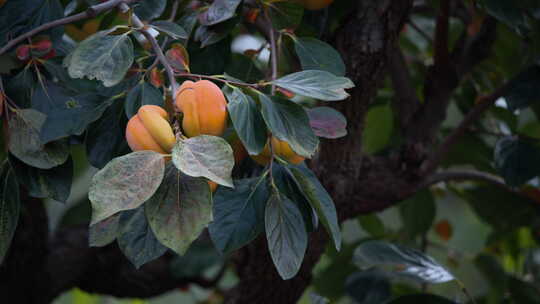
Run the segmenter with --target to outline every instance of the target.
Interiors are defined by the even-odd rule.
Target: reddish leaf
[[[174,43],[171,47],[166,53],[166,56],[170,63],[173,68],[178,72],[189,71],[189,56],[186,50],[183,45],[178,43]]]
[[[310,120],[310,124],[316,135],[320,137],[329,138],[339,138],[344,136],[348,133],[346,129],[347,123],[346,118],[339,112],[329,107],[317,107],[308,110],[307,112]]]
[[[26,61],[30,59],[30,49],[29,45],[20,45],[16,50],[16,56],[19,60],[24,61]]]
[[[158,88],[164,85],[164,76],[162,72],[157,69],[157,67],[155,67],[151,70],[150,79],[151,84]]]
[[[445,220],[441,220],[435,224],[435,230],[438,236],[445,241],[447,241],[452,237],[453,233],[453,229],[451,225],[448,221],[449,220],[443,219]]]

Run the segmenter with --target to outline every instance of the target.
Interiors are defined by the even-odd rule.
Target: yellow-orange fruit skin
[[[215,192],[218,186],[218,184],[212,181],[209,181],[207,182],[209,186],[212,193]]]
[[[289,144],[274,137],[270,140],[272,141],[272,146],[275,154],[284,159],[288,162],[294,164],[298,164],[305,160],[305,158],[296,154],[291,148]],[[252,159],[261,165],[266,165],[270,162],[271,156],[270,148],[269,148],[268,143],[260,154],[252,156],[251,155]]]
[[[330,5],[333,1],[334,0],[300,0],[301,3],[306,9],[311,10],[319,10],[325,8]]]
[[[177,110],[183,113],[183,117],[182,126],[185,134],[189,137],[197,136],[202,134],[218,136],[223,134],[227,126],[227,105],[225,97],[219,87],[213,83],[207,80],[201,80],[196,82],[186,81],[182,84],[176,95],[175,102],[175,106]]]
[[[170,153],[175,142],[175,137],[171,127],[169,125],[167,112],[158,106],[147,105],[140,108],[137,114],[132,117],[128,122],[126,129],[126,137],[128,144],[133,151],[150,150],[164,154]]]

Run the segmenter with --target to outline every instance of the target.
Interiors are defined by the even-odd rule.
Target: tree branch
[[[404,56],[400,48],[396,44],[396,47],[392,49],[390,59],[390,74],[394,91],[396,95],[395,106],[397,110],[400,124],[402,129],[406,127],[415,112],[420,105],[420,102],[416,93],[410,73]]]
[[[37,34],[43,31],[59,26],[75,22],[81,20],[94,17],[97,15],[110,10],[122,4],[131,3],[139,0],[111,0],[106,2],[95,5],[90,7],[85,11],[78,14],[55,20],[41,25],[35,28],[30,31],[19,36],[9,41],[5,46],[0,49],[0,55],[11,49],[13,47],[27,39],[32,37]]]
[[[271,19],[269,13],[269,6],[264,7],[264,11],[266,26],[269,30],[269,38],[271,57],[270,63],[271,65],[271,81],[276,80],[278,71],[277,68],[278,61],[277,56],[277,49],[275,35],[275,31],[271,25],[272,25]],[[275,93],[276,87],[273,83],[271,91],[272,95],[276,94]]]
[[[502,96],[503,96],[508,88],[506,83],[505,85],[498,89],[493,93],[491,95],[485,96],[479,99],[477,104],[465,117],[458,127],[444,139],[442,143],[422,166],[422,171],[423,175],[429,174],[435,170],[439,164],[446,156],[449,152],[451,148],[464,133],[468,130],[471,125],[479,119],[484,112],[488,109]]]
[[[498,176],[489,173],[472,170],[464,170],[462,171],[445,171],[433,174],[418,186],[418,189],[423,189],[441,182],[451,181],[456,180],[456,181],[473,180],[484,181],[493,184],[506,190],[513,190],[507,186],[502,178]]]
[[[448,43],[449,41],[449,24],[450,4],[450,0],[441,0],[440,5],[440,10],[437,19],[435,34],[435,40],[434,44],[435,49],[434,54],[434,66],[444,66],[450,64],[449,49]]]
[[[136,14],[132,14],[132,22],[151,44],[152,48],[156,53],[157,57],[165,69],[171,86],[171,93],[174,99],[174,97],[178,88],[178,83],[174,75],[174,72],[170,64],[166,58],[162,50],[154,36],[149,32],[146,26],[139,18]],[[129,6],[125,3],[122,3],[118,6],[121,11],[126,12],[129,10]]]

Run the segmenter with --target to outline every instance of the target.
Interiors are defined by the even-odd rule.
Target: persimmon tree
[[[192,284],[211,290],[225,303],[296,303],[309,287],[314,304],[347,296],[359,303],[450,303],[454,301],[427,289],[433,284],[453,282],[456,296],[468,302],[489,303],[505,298],[516,303],[536,303],[538,297],[535,253],[538,219],[540,159],[538,105],[533,102],[540,99],[540,6],[536,1],[454,0],[423,1],[233,0],[196,1],[168,0],[9,0],[0,2],[0,113],[2,121],[3,162],[0,173],[0,295],[19,303],[49,303],[71,288],[110,296],[148,298]],[[430,248],[445,247],[454,227],[448,220],[435,221],[440,193],[469,201],[477,216],[493,229],[486,247],[501,250],[475,257],[476,268],[501,278],[488,292],[471,291],[451,269],[427,255]],[[84,185],[85,200],[68,210],[85,210],[75,223],[63,223],[49,233],[52,221],[43,201],[58,205],[69,200],[72,186],[84,168],[96,168],[91,182]],[[355,219],[368,236],[360,241],[342,241],[342,223]],[[393,231],[375,213],[397,205],[403,227]],[[260,43],[238,52],[230,51],[242,37],[255,37]],[[239,280],[234,286],[223,288],[221,282],[228,271]],[[396,276],[416,280],[405,290],[397,289]],[[431,229],[443,242],[443,246],[430,240]],[[523,240],[525,234],[530,243],[510,246],[516,239]],[[210,277],[205,271],[218,264]],[[327,263],[317,263],[323,255]]]

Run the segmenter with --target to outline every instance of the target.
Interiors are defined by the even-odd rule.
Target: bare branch
[[[0,49],[0,55],[11,49],[13,47],[27,39],[32,37],[37,34],[43,31],[59,26],[75,22],[81,20],[94,17],[97,15],[110,10],[122,4],[131,3],[139,0],[111,0],[106,2],[89,7],[87,10],[78,14],[59,19],[43,24],[40,26],[9,41],[5,46]]]
[[[171,14],[169,18],[168,17],[168,21],[173,22],[176,17],[180,2],[180,0],[175,0],[173,3],[171,10]],[[148,73],[155,67],[157,66],[160,61],[159,58],[156,57],[154,61],[148,68]],[[161,45],[161,49],[164,49],[167,45],[169,39],[168,35],[167,37],[165,37]]]
[[[474,180],[487,182],[493,184],[506,190],[512,190],[505,184],[503,179],[495,175],[488,173],[479,171],[471,170],[462,170],[458,171],[445,171],[436,173],[432,175],[419,185],[419,190],[436,184],[442,182],[453,181],[457,181]]]

